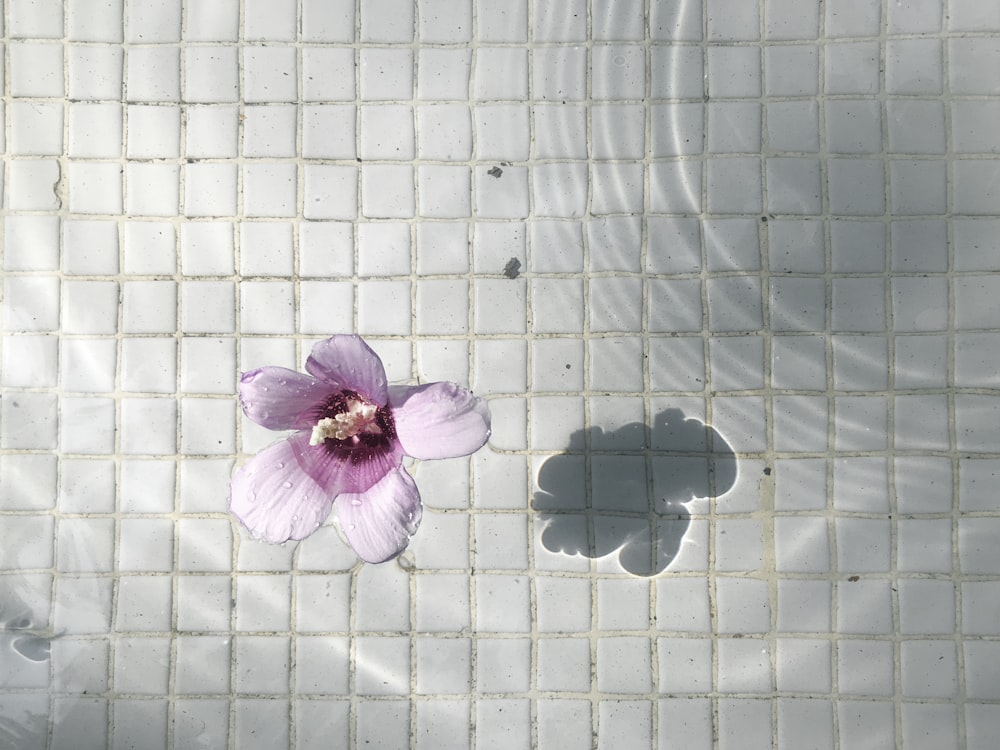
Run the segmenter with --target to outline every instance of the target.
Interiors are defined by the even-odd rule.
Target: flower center
[[[378,410],[377,406],[365,400],[349,396],[344,401],[346,409],[330,417],[325,417],[319,420],[312,430],[310,441],[311,446],[322,445],[328,438],[342,441],[350,439],[357,443],[357,435],[364,434],[379,435],[383,432],[377,421]]]

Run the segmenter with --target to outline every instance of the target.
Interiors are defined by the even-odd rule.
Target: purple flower
[[[256,537],[274,543],[306,538],[325,521],[336,499],[340,524],[350,545],[361,559],[374,563],[389,560],[404,550],[421,520],[421,501],[416,485],[402,465],[402,458],[437,459],[468,455],[482,447],[490,436],[490,417],[486,402],[453,383],[439,382],[416,386],[388,386],[381,360],[358,335],[338,335],[316,343],[306,363],[307,375],[279,367],[265,367],[242,374],[238,393],[244,413],[256,423],[273,430],[297,430],[294,434],[268,447],[235,472],[230,485],[230,510]]]

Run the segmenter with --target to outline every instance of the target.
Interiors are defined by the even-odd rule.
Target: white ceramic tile
[[[53,613],[54,627],[70,635],[81,635],[104,634],[109,632],[112,607],[112,579],[105,577],[85,577],[60,577],[56,586]]]
[[[334,165],[321,165],[307,164],[305,168],[303,210],[303,216],[307,219],[325,219],[352,220],[358,217],[358,201],[357,194],[358,168]]]
[[[234,329],[234,285],[230,282],[218,281],[182,281],[180,287],[180,329],[187,333],[231,333]]]
[[[718,689],[723,692],[758,693],[767,693],[772,683],[770,649],[768,642],[757,638],[720,638],[717,643],[718,659]]]
[[[952,634],[955,630],[955,586],[949,581],[917,579],[905,579],[898,582],[900,620],[899,625],[901,633],[915,635]]]
[[[528,527],[527,518],[519,514],[480,514],[475,517],[475,562],[477,570],[521,570],[528,566]]]
[[[537,680],[539,690],[555,690],[581,692],[588,692],[590,688],[591,659],[589,641],[584,639],[552,638],[540,638],[537,643],[538,655],[538,669]]]
[[[701,270],[701,242],[702,232],[698,221],[694,219],[675,219],[663,217],[651,217],[646,220],[647,235],[645,270],[650,273],[659,274],[673,274],[696,273]],[[705,226],[705,248],[708,255],[712,257],[712,248],[718,246],[714,227]],[[721,241],[719,245],[726,245]]]
[[[930,748],[935,746],[955,744],[957,742],[958,724],[957,711],[953,705],[904,703],[902,714],[902,732],[903,742],[912,747],[923,748]]]
[[[890,152],[922,154],[943,154],[946,148],[944,107],[939,102],[914,99],[894,99],[887,102],[887,115],[889,146]],[[957,150],[967,150],[977,141],[977,126],[970,124],[964,117],[965,111],[959,109],[960,103],[955,103],[954,110],[960,124],[956,129],[954,139]]]
[[[826,463],[824,459],[796,458],[794,459],[780,459],[775,462],[776,477],[775,484],[775,506],[777,510],[821,510],[826,507],[826,476],[827,472]]]
[[[78,162],[69,163],[68,175],[69,208],[73,213],[92,214],[120,214],[123,209],[122,186],[122,171],[117,164],[105,162]]]
[[[4,420],[0,425],[0,447],[7,449],[51,450],[57,447],[57,399],[55,394],[26,392],[16,394],[6,393],[0,402],[0,416]]]
[[[2,366],[0,370],[3,385],[15,387],[51,387],[55,385],[58,371],[58,339],[53,336],[24,335],[26,336],[4,336],[2,347]]]
[[[704,130],[703,104],[698,101],[673,104],[652,105],[650,109],[651,127],[650,155],[654,157],[689,155],[701,152]],[[626,154],[630,157],[642,148],[644,129],[637,120],[645,120],[639,117],[640,108],[636,105],[611,105],[602,110],[595,107],[592,111],[594,118],[593,130],[595,141],[594,154],[595,158],[604,158],[599,154]],[[625,122],[628,128],[623,137],[615,131],[624,126],[618,122],[613,126],[603,118],[616,110],[620,114],[628,113],[629,117]]]
[[[10,104],[11,120],[11,153],[15,155],[54,156],[61,154],[63,149],[63,107],[55,102],[37,102],[15,101]]]
[[[816,0],[810,0],[804,3],[793,0],[779,0],[765,5],[764,10],[764,21],[765,37],[769,40],[787,40],[816,38],[818,32],[820,15],[819,11],[820,3]]]
[[[924,215],[943,214],[946,209],[945,163],[939,160],[925,161],[893,160],[890,164],[890,199],[895,213],[899,215]],[[918,179],[920,184],[914,184]]]
[[[527,577],[521,576],[497,575],[476,575],[475,582],[477,606],[476,626],[480,632],[500,632],[523,633],[530,631],[530,594]]]
[[[875,579],[849,580],[840,585],[837,592],[838,604],[836,616],[836,628],[839,633],[884,634],[892,631],[891,590],[888,581]]]
[[[535,132],[535,158],[584,158],[587,153],[586,131],[587,127],[587,113],[584,107],[578,105],[560,104],[538,104],[533,109]]]
[[[328,575],[318,576],[296,576],[295,581],[295,594],[299,603],[296,613],[296,629],[300,632],[330,632],[347,631],[349,627],[349,609],[341,605],[349,598],[350,577],[342,574]]]
[[[231,639],[227,636],[199,635],[182,635],[178,635],[176,646],[175,689],[178,694],[221,694],[228,693],[230,688],[230,667]]]
[[[67,52],[68,86],[69,95],[75,99],[95,100],[106,99],[116,100],[121,97],[123,78],[123,53],[121,48],[96,46],[70,45]],[[114,28],[109,24],[106,28]]]
[[[532,91],[539,100],[556,102],[577,101],[586,98],[587,78],[587,49],[581,46],[538,48],[532,51]],[[633,59],[630,71],[626,65],[626,58],[622,54],[619,72],[609,71],[608,79],[602,78],[599,84],[595,82],[601,99],[620,98],[610,95],[614,83],[628,79],[630,96],[622,98],[633,98],[642,84],[643,71],[639,68],[641,59]],[[482,82],[477,69],[477,91],[482,92],[478,98],[518,98],[519,91],[509,84],[502,89],[493,84]],[[501,62],[500,52],[494,52],[488,60],[488,64],[495,66]],[[606,65],[609,51],[605,48],[599,53]]]
[[[456,48],[431,48],[420,50],[417,59],[417,76],[415,81],[418,99],[424,101],[468,100],[472,55],[471,50]],[[410,98],[407,96],[387,96],[379,98]],[[402,95],[402,82],[398,87]]]
[[[699,213],[702,205],[702,166],[700,162],[692,161],[676,161],[674,162],[657,162],[649,166],[649,202],[651,210],[658,213]],[[716,165],[716,176],[720,174],[724,165]]]
[[[833,705],[830,701],[820,701],[796,698],[779,698],[778,702],[777,742],[793,743],[805,734],[809,735],[817,748],[834,748]]]
[[[943,85],[942,58],[942,45],[939,39],[901,39],[886,41],[885,85],[887,93],[896,94],[933,95],[940,93]]]
[[[237,371],[235,341],[231,338],[185,338],[181,340],[181,358],[180,391],[194,393],[232,394],[235,390],[233,374]],[[213,362],[213,368],[205,368],[205,362]]]
[[[304,101],[314,102],[353,101],[355,97],[355,53],[354,49],[324,46],[317,47],[309,46],[302,49],[302,93]],[[330,75],[328,71],[335,71],[336,75]],[[350,28],[353,36],[353,23]]]
[[[354,290],[350,283],[311,281],[300,283],[299,311],[300,315],[300,329],[303,333],[328,334],[339,332],[346,332],[351,329],[354,309]],[[338,329],[337,320],[341,321]]]
[[[859,695],[890,695],[892,691],[892,644],[885,641],[843,639],[838,641],[837,655],[838,681],[839,689],[842,694]]]
[[[289,578],[285,576],[241,576],[236,579],[235,589],[236,607],[236,629],[240,631],[284,631],[289,629],[290,615]]]
[[[643,47],[639,45],[616,44],[612,45],[601,44],[591,47],[591,98],[602,100],[643,99],[646,86],[645,77],[645,52]]]
[[[830,569],[830,548],[828,524],[824,517],[788,517],[782,516],[775,519],[775,548],[777,569],[782,572],[824,572]]]
[[[834,465],[833,488],[833,500],[834,508],[840,511],[870,513],[886,513],[890,510],[886,461],[878,457],[847,457],[836,460]]]
[[[176,388],[176,341],[171,338],[138,338],[130,337],[122,340],[121,387],[125,392],[173,393]]]
[[[272,162],[245,164],[242,171],[243,201],[244,213],[250,217],[282,217],[291,218],[295,216],[297,203],[297,167],[294,163]]]
[[[262,750],[269,747],[280,747],[288,744],[290,728],[287,719],[289,710],[288,701],[283,699],[252,698],[243,698],[236,701],[236,743],[251,750]]]
[[[759,330],[761,323],[760,285],[756,280],[751,278],[725,277],[723,278],[711,278],[706,282],[708,306],[709,325],[712,331]]]
[[[99,398],[76,398],[63,396],[60,400],[60,450],[65,453],[82,454],[112,454],[115,449],[115,407],[113,399]]]
[[[729,153],[754,153],[760,151],[761,139],[761,107],[754,102],[722,102],[711,102],[705,109],[707,113],[707,123],[706,144],[712,154]],[[698,137],[689,148],[696,152],[700,150],[701,139],[700,135],[703,105],[682,104],[674,105],[673,116],[677,117],[686,114],[690,119],[698,118],[691,126],[697,129]],[[685,153],[688,148],[675,150]]]
[[[265,334],[288,334],[293,332],[295,326],[294,313],[294,290],[292,282],[260,282],[244,281],[240,287],[240,329],[242,333]]]
[[[412,50],[396,48],[363,48],[360,53],[360,98],[365,101],[382,100],[410,100],[413,95],[414,82],[412,74],[414,61]]]
[[[358,703],[357,736],[366,743],[381,743],[387,746],[397,746],[401,743],[405,745],[410,739],[410,722],[409,703],[401,700],[369,700]]]
[[[870,742],[876,747],[891,747],[895,745],[895,723],[892,704],[887,701],[866,701],[840,700],[838,704],[838,726],[842,741],[851,743]]]
[[[777,640],[776,651],[776,688],[781,691],[809,693],[826,693],[830,691],[832,681],[831,666],[831,645],[829,641],[818,639],[800,639],[785,638]]]
[[[450,639],[427,637],[418,637],[416,641],[416,694],[466,694],[471,687],[471,640],[466,638]]]
[[[991,161],[969,160],[961,160],[954,163],[952,169],[952,180],[954,188],[953,197],[953,203],[956,209],[964,213],[976,215],[985,215],[990,213],[989,202],[991,195],[989,187],[990,181],[996,179],[996,167]]]
[[[709,48],[707,56],[707,81],[709,95],[715,98],[746,97],[760,97],[762,87],[761,76],[760,51],[756,47],[734,46],[714,46]]]

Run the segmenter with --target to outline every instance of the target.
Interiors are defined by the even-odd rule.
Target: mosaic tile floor
[[[0,748],[542,748],[837,748],[992,749],[1000,732],[1000,136],[1000,4],[979,0],[107,0],[4,0],[2,20],[4,149],[0,395]],[[421,528],[401,558],[379,566],[360,564],[333,521],[301,544],[257,543],[226,513],[229,475],[275,437],[243,417],[235,395],[239,372],[271,363],[300,370],[314,341],[338,332],[364,335],[398,384],[452,379],[490,400],[494,431],[488,447],[469,458],[411,465],[426,505]]]

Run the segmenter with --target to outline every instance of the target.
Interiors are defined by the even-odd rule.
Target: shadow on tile
[[[541,540],[546,550],[571,556],[581,555],[595,559],[617,553],[622,568],[635,575],[650,576],[662,572],[674,561],[691,520],[686,504],[697,498],[716,498],[732,488],[737,475],[737,461],[733,450],[719,432],[697,419],[686,417],[680,409],[668,409],[656,415],[650,430],[642,423],[632,423],[607,433],[600,426],[574,432],[564,453],[551,457],[541,466],[532,506],[544,523]],[[580,470],[582,456],[584,466],[589,467],[590,482],[581,489]]]

